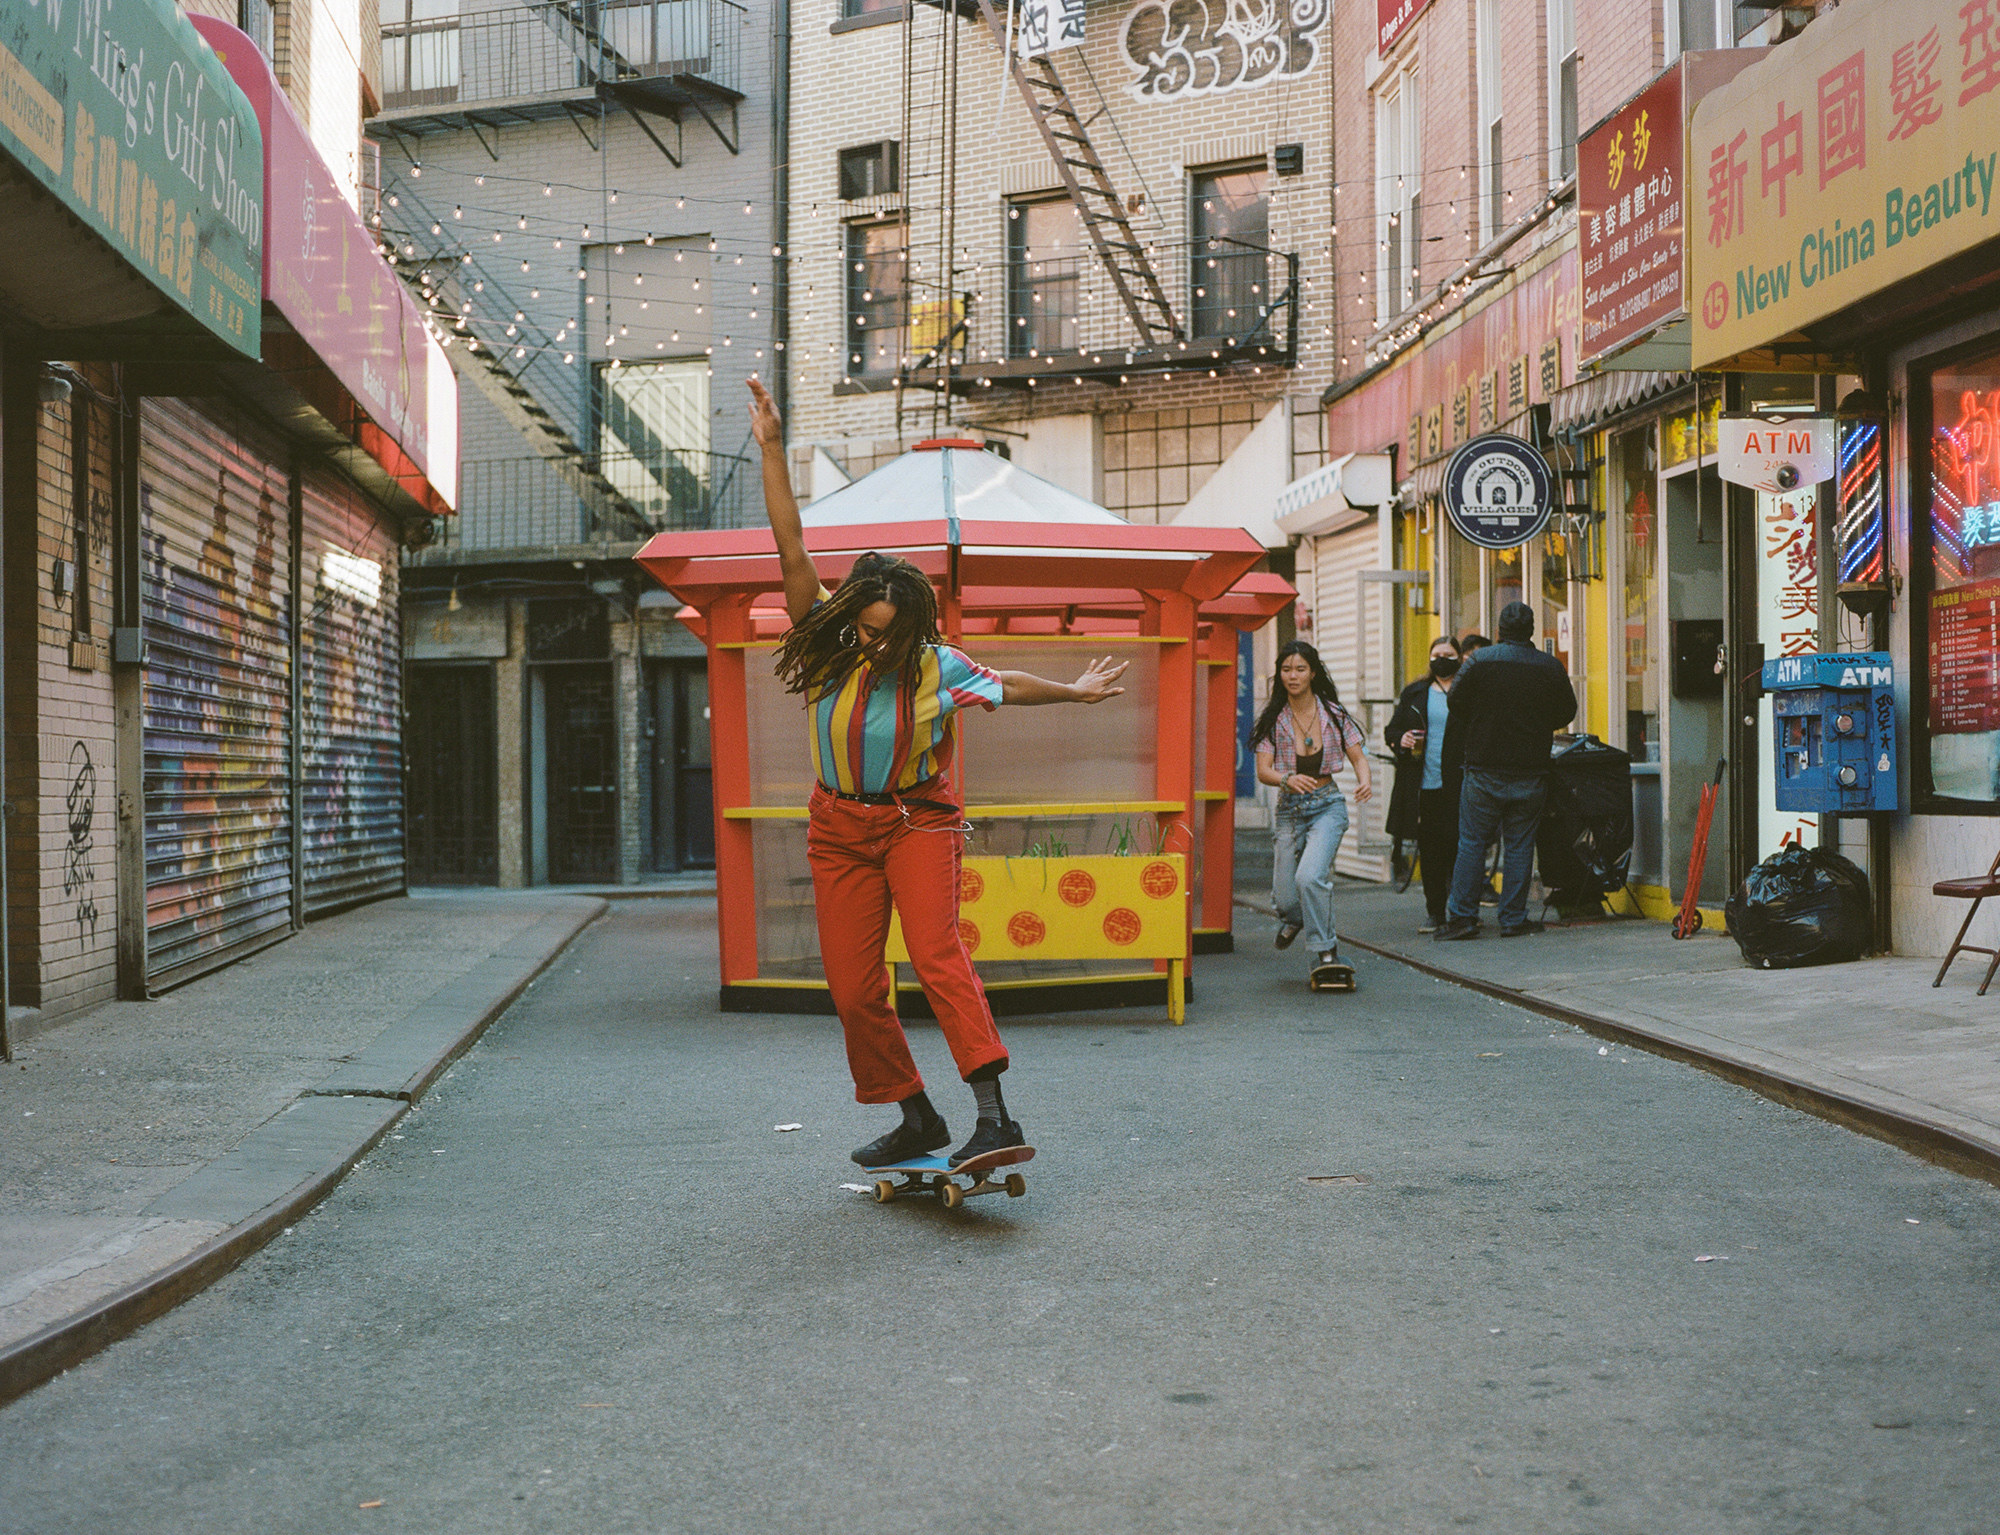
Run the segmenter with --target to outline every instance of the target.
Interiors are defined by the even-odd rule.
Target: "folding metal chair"
[[[2000,947],[1986,947],[1965,942],[1965,936],[1984,898],[2000,895],[2000,853],[1997,853],[1985,876],[1974,876],[1937,882],[1932,888],[1935,895],[1958,899],[1969,899],[1972,904],[1933,982],[1934,989],[1940,986],[1947,971],[1958,954],[1965,951],[1990,955],[1992,960],[1976,993],[1983,997],[2000,966]]]

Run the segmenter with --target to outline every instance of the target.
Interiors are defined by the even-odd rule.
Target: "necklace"
[[[1319,720],[1317,700],[1313,699],[1310,713],[1306,716],[1301,716],[1295,703],[1290,706],[1296,730],[1303,738],[1303,750],[1309,753],[1318,747],[1317,737]]]

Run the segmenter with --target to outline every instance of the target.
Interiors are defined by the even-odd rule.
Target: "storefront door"
[[[650,667],[648,697],[652,713],[652,845],[650,866],[659,873],[714,866],[715,853],[709,738],[708,680],[705,660],[659,662]]]
[[[408,672],[408,868],[412,884],[491,885],[498,882],[495,708],[494,672],[491,664],[415,664]]]
[[[538,691],[541,702],[544,781],[541,854],[545,859],[548,883],[601,883],[618,878],[618,733],[610,665],[564,665],[538,669]]]

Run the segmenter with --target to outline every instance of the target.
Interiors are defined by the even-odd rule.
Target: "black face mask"
[[[1448,655],[1433,658],[1430,663],[1430,670],[1433,677],[1442,680],[1454,676],[1461,664],[1460,658]]]

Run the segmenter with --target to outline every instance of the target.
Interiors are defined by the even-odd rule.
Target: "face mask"
[[[1458,657],[1446,655],[1435,658],[1429,663],[1432,676],[1441,680],[1452,677],[1460,667],[1461,662]]]

